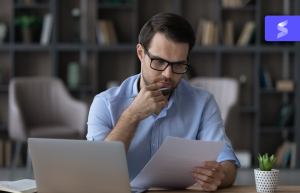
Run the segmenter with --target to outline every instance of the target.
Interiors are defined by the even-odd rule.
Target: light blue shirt
[[[226,136],[219,108],[212,94],[201,88],[192,86],[183,79],[173,92],[168,103],[168,107],[165,107],[158,116],[153,114],[139,123],[127,154],[127,159],[130,181],[134,179],[158,150],[168,136],[172,136],[189,139],[208,141],[225,141],[226,143],[217,160],[219,163],[228,160],[233,161],[238,168],[241,166],[231,146],[230,140]],[[116,124],[122,114],[130,105],[134,99],[130,96],[138,93],[138,89],[137,85],[140,74],[127,78],[119,87],[115,87],[96,95],[90,109],[88,120],[88,127],[87,140],[103,141]]]

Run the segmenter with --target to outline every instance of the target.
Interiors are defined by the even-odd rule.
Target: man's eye
[[[156,60],[154,61],[158,64],[165,64],[165,62],[161,60]]]
[[[174,64],[175,67],[181,67],[185,64]]]

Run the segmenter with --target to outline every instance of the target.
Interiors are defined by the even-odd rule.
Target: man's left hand
[[[225,178],[224,171],[223,173],[223,168],[221,164],[215,161],[206,161],[208,162],[204,162],[204,166],[207,167],[208,167],[212,169],[208,169],[200,167],[194,167],[192,172],[191,173],[195,180],[197,182],[201,185],[202,189],[206,191],[213,191],[217,190],[218,186],[221,185],[222,180]]]

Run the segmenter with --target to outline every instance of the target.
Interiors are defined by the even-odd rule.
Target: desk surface
[[[251,186],[234,186],[227,188],[217,190],[215,193],[233,193],[237,192],[242,193],[257,193],[255,185]],[[200,186],[193,186],[189,188],[187,189],[189,190],[172,190],[168,191],[164,190],[165,191],[159,190],[151,189],[146,192],[153,193],[177,193],[196,192],[206,192],[202,190]],[[276,193],[299,193],[300,191],[300,186],[277,186],[277,188]]]

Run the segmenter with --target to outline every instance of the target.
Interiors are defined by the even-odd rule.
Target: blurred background
[[[140,64],[135,51],[139,32],[147,20],[157,13],[170,12],[183,16],[192,26],[196,35],[196,44],[190,55],[191,67],[184,78],[195,85],[205,87],[214,94],[221,109],[227,135],[230,139],[242,166],[238,172],[237,185],[255,184],[253,170],[258,167],[257,154],[275,154],[277,158],[276,166],[280,171],[279,185],[300,185],[300,93],[299,86],[300,44],[296,42],[266,42],[264,36],[264,19],[266,15],[300,15],[300,1],[296,0],[62,0],[0,0],[0,180],[24,179],[27,157],[26,136],[51,137],[68,138],[76,131],[79,138],[84,138],[86,131],[87,112],[79,115],[83,120],[82,126],[71,131],[72,121],[51,121],[49,117],[54,117],[61,112],[50,109],[61,105],[49,102],[54,91],[44,90],[40,87],[58,88],[59,98],[79,104],[78,109],[89,109],[95,95],[111,87],[118,86],[127,78],[140,72]],[[44,83],[53,78],[57,78],[55,83]],[[40,117],[48,121],[33,122]],[[36,99],[29,94],[40,94]],[[19,82],[8,84],[15,79]],[[22,90],[23,82],[27,87]],[[37,80],[38,84],[29,82]],[[227,84],[229,80],[235,84]],[[69,114],[66,110],[63,114]]]

